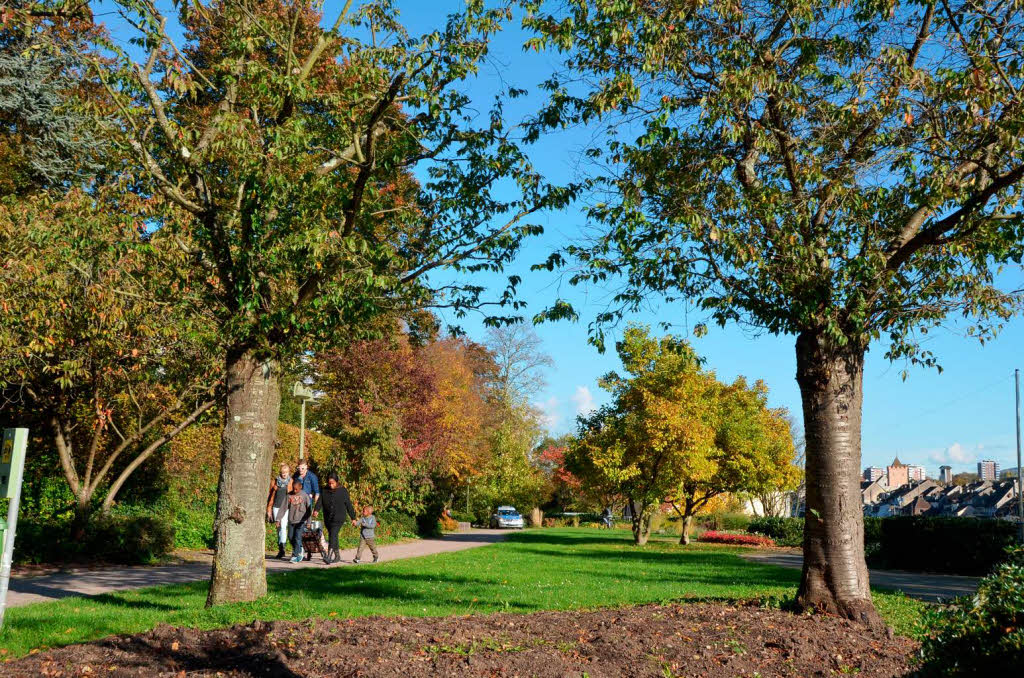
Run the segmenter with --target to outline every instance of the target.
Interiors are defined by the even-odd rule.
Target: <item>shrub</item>
[[[152,563],[168,555],[174,548],[175,528],[172,520],[164,513],[140,513],[133,515],[113,515],[106,517],[98,516],[88,525],[82,538],[74,541],[67,539],[71,525],[66,521],[52,521],[28,519],[18,520],[14,558],[20,563],[61,563],[93,561],[133,565]]]
[[[695,516],[694,522],[695,526],[707,530],[717,531],[728,530],[745,530],[752,519],[745,514],[739,513],[734,513],[716,512],[718,513],[702,514]]]
[[[747,532],[761,535],[771,538],[780,546],[802,546],[803,540],[804,521],[800,518],[770,517],[753,518],[747,528]]]
[[[453,532],[458,530],[458,522],[454,518],[443,515],[440,517],[441,529],[446,532]]]
[[[708,530],[701,534],[699,538],[700,542],[716,543],[749,546],[774,546],[775,542],[771,538],[750,534],[727,533]]]
[[[677,515],[658,512],[652,516],[651,525],[651,532],[654,534],[669,534],[680,535],[682,527],[682,522]]]
[[[92,534],[86,537],[92,541],[92,547],[89,551],[98,554],[106,561],[128,564],[155,562],[173,551],[175,540],[174,522],[165,515],[138,515],[136,516],[113,516],[98,519],[88,531]]]
[[[214,544],[213,531],[213,524],[215,520],[215,505],[180,505],[174,509],[175,548],[194,550],[213,548]]]
[[[918,672],[919,676],[1004,676],[1017,675],[1024,664],[1024,547],[1016,547],[1005,562],[997,566],[994,572],[981,581],[976,596],[956,599],[949,607],[927,610],[925,618],[927,631],[921,647],[922,666]]]

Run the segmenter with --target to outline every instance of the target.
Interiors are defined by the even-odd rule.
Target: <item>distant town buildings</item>
[[[1014,520],[1016,515],[1017,494],[1014,480],[995,481],[980,480],[964,485],[941,485],[932,480],[912,483],[880,493],[876,488],[865,487],[866,483],[861,484],[863,507],[865,516],[884,517],[907,515],[995,518]]]
[[[1000,472],[1000,479],[1003,480],[1015,478],[1017,477],[1017,468],[1011,468],[1009,469],[1005,469]]]
[[[948,484],[952,483],[953,475],[951,466],[945,465],[940,466],[939,477],[939,481],[944,484]]]
[[[887,478],[886,483],[889,488],[897,488],[909,483],[910,479],[908,467],[900,462],[897,456],[893,462],[887,467],[886,472]]]
[[[866,467],[863,472],[863,481],[868,482],[873,482],[882,478],[885,476],[885,469],[878,467]]]
[[[998,462],[991,460],[984,460],[977,463],[978,475],[979,481],[994,481],[998,480],[1000,471],[1000,466]]]
[[[924,466],[916,465],[907,465],[909,481],[914,482],[922,482],[927,478],[926,469]]]
[[[881,498],[889,491],[883,476],[873,480],[865,480],[861,482],[862,505],[869,506],[877,504]]]

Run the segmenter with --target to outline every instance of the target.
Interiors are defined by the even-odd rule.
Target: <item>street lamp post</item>
[[[1017,490],[1018,522],[1018,534],[1020,543],[1024,545],[1024,478],[1021,473],[1021,411],[1020,388],[1020,370],[1015,368],[1016,434],[1017,470],[1016,486]]]
[[[304,460],[304,439],[306,403],[314,398],[314,392],[300,381],[296,381],[293,386],[293,396],[301,401],[300,427],[299,448],[299,460]]]

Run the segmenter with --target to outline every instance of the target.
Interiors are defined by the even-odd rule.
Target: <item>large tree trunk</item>
[[[227,390],[224,426],[221,445],[221,467],[215,528],[215,554],[207,606],[258,599],[266,594],[265,549],[265,532],[264,521],[267,483],[269,479],[280,404],[277,363],[258,360],[250,353],[229,353],[227,364]]]
[[[863,548],[863,520],[859,490],[863,364],[865,351],[862,346],[837,347],[820,333],[803,332],[796,341],[797,379],[801,390],[806,442],[806,509],[803,571],[797,598],[798,605],[874,625],[882,621],[873,606]]]

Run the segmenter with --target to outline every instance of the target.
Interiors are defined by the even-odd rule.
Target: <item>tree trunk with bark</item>
[[[803,569],[797,600],[799,606],[841,616],[874,626],[883,623],[872,602],[863,546],[863,522],[860,493],[862,383],[865,348],[852,342],[841,348],[821,333],[803,332],[796,341],[797,379],[801,391],[806,441],[806,508]]]
[[[267,483],[269,479],[280,404],[280,396],[276,361],[261,361],[250,353],[229,353],[227,364],[227,390],[224,426],[221,445],[221,464],[215,532],[215,553],[207,606],[258,599],[266,594],[265,547],[264,521]]]
[[[641,504],[638,511],[633,515],[632,528],[635,544],[641,546],[645,545],[648,541],[650,535],[652,514],[650,507],[644,504]]]
[[[693,517],[692,513],[686,513],[682,519],[682,528],[680,540],[680,544],[685,545],[689,545],[691,542],[691,534],[693,521]]]

